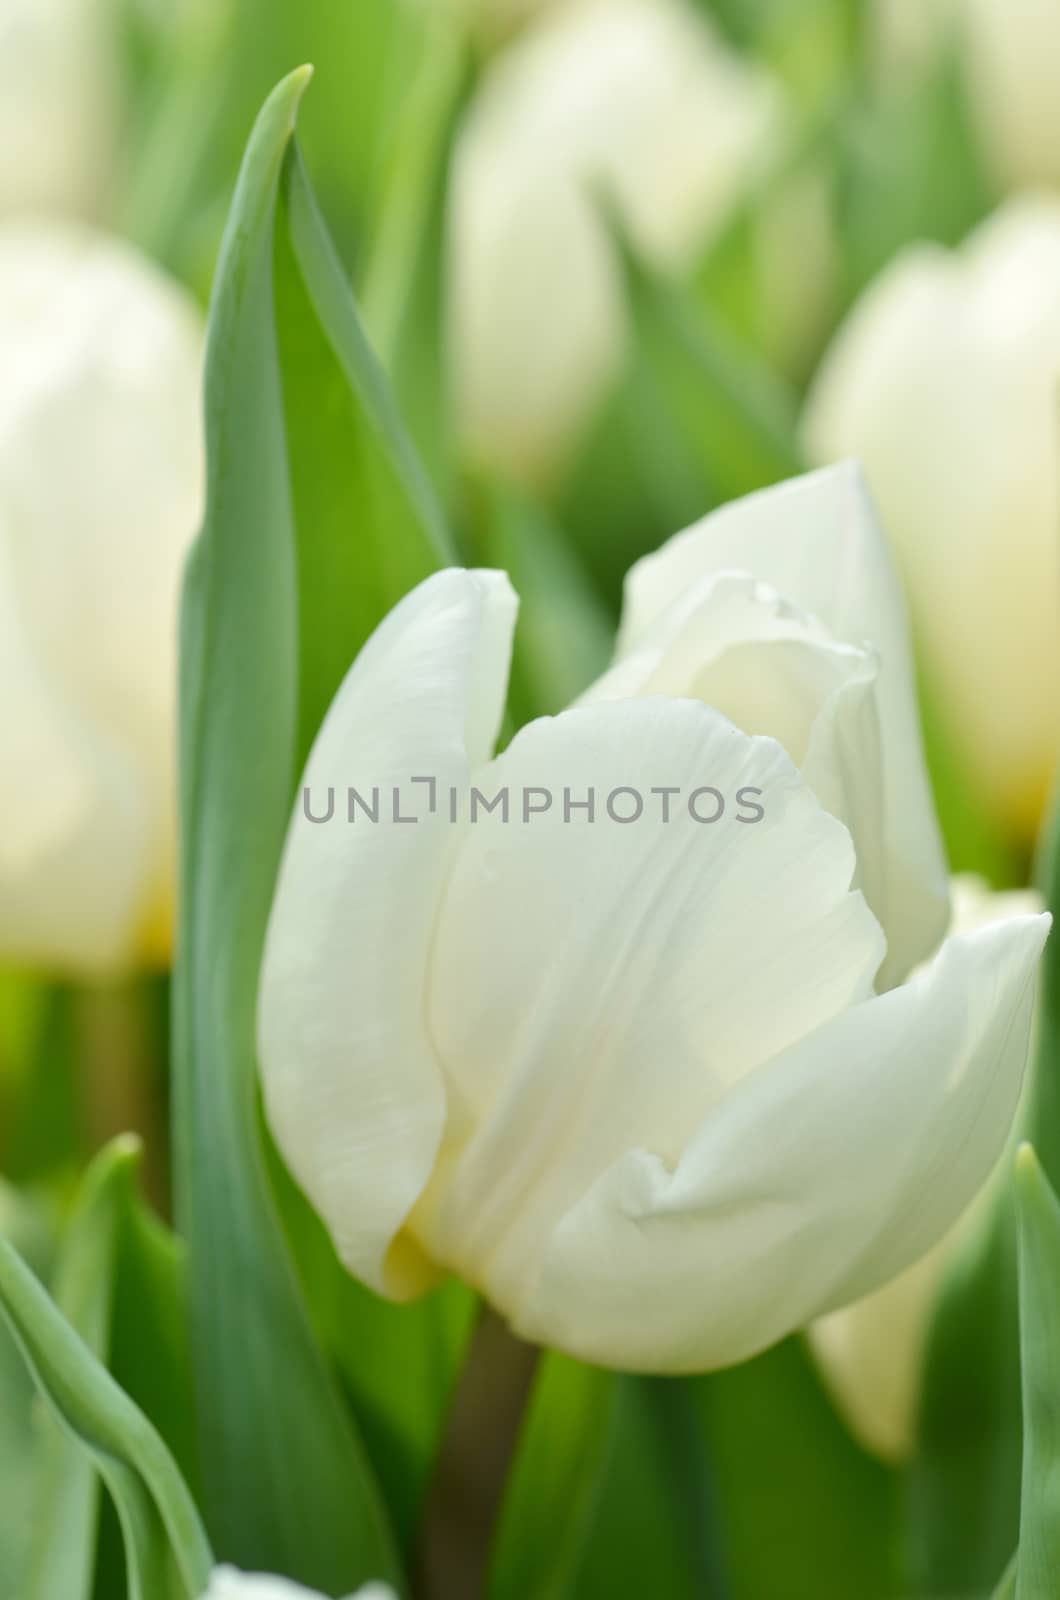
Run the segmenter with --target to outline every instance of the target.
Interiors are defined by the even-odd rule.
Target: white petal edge
[[[755,1073],[703,1123],[673,1171],[643,1149],[615,1164],[555,1229],[538,1284],[512,1320],[518,1332],[598,1364],[657,1372],[709,1371],[748,1358],[809,1321],[868,1293],[912,1264],[945,1235],[986,1179],[1005,1144],[1023,1083],[1036,970],[1049,925],[1045,916],[1016,919],[946,943],[931,966],[908,984],[847,1011]]]
[[[858,859],[857,883],[882,924],[888,912],[886,826],[883,810],[883,770],[877,695],[879,661],[874,651],[833,640],[823,624],[747,573],[712,573],[679,595],[649,627],[639,643],[622,656],[582,697],[581,704],[645,693],[691,695],[716,708],[746,732],[776,737],[799,767],[823,806],[851,830]],[[895,962],[884,961],[880,986],[891,986]]]
[[[618,654],[632,650],[666,607],[709,572],[727,569],[749,572],[819,619],[839,642],[873,647],[880,657],[879,706],[884,762],[884,809],[889,852],[887,924],[890,978],[903,974],[937,948],[948,918],[946,865],[923,757],[908,623],[902,592],[860,468],[852,461],[815,471],[722,507],[634,565],[627,576]]]
[[[246,1573],[230,1566],[223,1566],[215,1569],[211,1576],[209,1587],[201,1600],[325,1600],[315,1591],[310,1591],[288,1579],[270,1575]],[[347,1600],[397,1600],[395,1593],[387,1584],[370,1582]]]
[[[432,1171],[446,1114],[446,1092],[427,1029],[424,994],[428,956],[453,831],[444,798],[449,784],[464,788],[470,769],[490,757],[503,712],[517,601],[503,573],[448,570],[428,579],[402,601],[369,639],[335,698],[312,750],[304,777],[315,816],[326,814],[325,791],[335,790],[335,814],[327,824],[308,822],[299,799],[289,832],[268,929],[259,995],[259,1052],[268,1120],[286,1161],[327,1225],[342,1259],[361,1280],[398,1299],[429,1287],[435,1271],[400,1229]],[[366,798],[379,786],[379,821],[346,820],[345,796],[351,785]],[[411,787],[413,777],[435,778],[439,797],[431,816],[427,786]],[[391,792],[400,789],[402,815],[421,814],[418,824],[395,822]]]

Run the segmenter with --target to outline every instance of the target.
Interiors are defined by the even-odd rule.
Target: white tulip
[[[995,1187],[990,1181],[949,1233],[912,1268],[868,1297],[817,1322],[810,1331],[811,1344],[828,1387],[852,1431],[871,1450],[887,1460],[900,1461],[910,1457],[915,1444],[921,1380],[929,1330],[945,1274],[982,1219]],[[965,876],[954,881],[952,935],[957,936],[1041,911],[1041,898],[1034,890],[992,894],[982,880]]]
[[[93,211],[101,198],[111,146],[114,65],[108,45],[108,10],[99,0],[0,0],[0,217],[27,210]]]
[[[199,315],[185,295],[127,246],[72,227],[13,223],[0,228],[0,658],[4,687],[2,725],[5,758],[0,779],[0,958],[92,972],[112,971],[144,952],[165,953],[171,917],[174,819],[174,735],[177,606],[183,559],[200,520],[204,480],[199,415],[202,333]]]
[[[1060,68],[1060,9],[1055,0],[877,0],[869,15],[874,33],[874,54],[885,77],[894,77],[937,59],[937,51],[955,41],[966,76],[972,112],[987,160],[999,180],[1009,185],[1060,184],[1060,98],[1055,91]]]
[[[968,42],[971,84],[978,118],[998,174],[1011,184],[1060,183],[1060,94],[1056,93],[1060,70],[1060,7],[1055,0],[965,0],[970,9]]]
[[[946,892],[924,785],[898,592],[857,474],[840,468],[725,508],[636,567],[628,578],[622,658],[578,707],[525,727],[497,757],[516,603],[503,573],[444,571],[408,595],[370,639],[341,687],[312,751],[279,877],[261,977],[259,1035],[267,1114],[280,1147],[353,1273],[389,1298],[411,1298],[451,1270],[486,1294],[522,1336],[607,1366],[677,1373],[735,1362],[906,1269],[954,1223],[997,1159],[1021,1089],[1034,974],[1049,919],[1030,917],[947,943],[922,977],[884,993],[874,990],[888,941],[855,880],[859,872],[894,932],[894,970],[933,947]],[[469,785],[496,806],[469,821]],[[738,820],[748,795],[760,794],[759,818]],[[904,789],[911,815],[892,813]]]
[[[807,406],[806,431],[811,452],[821,461],[860,457],[904,570],[930,685],[970,781],[996,821],[1027,840],[1033,837],[1051,781],[1060,739],[1060,437],[1056,401],[1060,391],[1060,199],[1010,201],[957,252],[915,246],[884,272],[855,308],[822,365]]]
[[[325,1600],[322,1596],[286,1579],[272,1576],[243,1573],[232,1567],[226,1566],[215,1569],[209,1587],[201,1600]],[[348,1600],[397,1600],[393,1590],[382,1583],[372,1583],[359,1590],[355,1596],[350,1596]]]
[[[777,131],[780,108],[772,79],[728,53],[706,24],[683,0],[581,0],[549,14],[493,64],[458,142],[454,176],[452,238],[452,338],[458,405],[469,455],[526,479],[547,479],[559,470],[623,359],[626,325],[620,270],[600,205],[603,196],[616,206],[639,249],[664,270],[685,268],[746,185]]]

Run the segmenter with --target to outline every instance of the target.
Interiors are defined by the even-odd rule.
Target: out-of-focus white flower
[[[871,15],[875,34],[875,56],[885,76],[904,72],[932,59],[938,49],[955,41],[966,71],[973,112],[988,160],[1000,182],[1011,185],[1060,184],[1060,97],[1055,90],[1060,73],[1060,9],[1055,0],[877,0]]]
[[[243,1573],[232,1567],[226,1566],[215,1569],[208,1589],[201,1600],[325,1600],[322,1596],[286,1579],[265,1575]],[[348,1600],[398,1600],[390,1586],[379,1583],[371,1583],[360,1590]]]
[[[0,218],[25,210],[85,213],[96,208],[104,188],[113,132],[114,63],[109,45],[107,7],[98,0],[0,0]]]
[[[489,36],[503,35],[548,10],[576,4],[579,0],[444,0],[449,10]],[[418,0],[421,5],[437,6],[437,0]]]
[[[989,1182],[951,1231],[913,1267],[871,1295],[815,1323],[809,1337],[821,1371],[836,1402],[852,1431],[867,1447],[887,1460],[907,1459],[915,1445],[920,1386],[929,1328],[945,1273],[983,1215],[994,1191]],[[962,936],[1004,921],[1041,912],[1041,898],[1034,890],[993,894],[981,880],[968,876],[954,879],[951,936]]]
[[[903,71],[928,59],[945,37],[948,30],[956,26],[967,0],[874,0],[868,11],[871,53],[876,63],[886,75]]]
[[[2,726],[5,757],[0,778],[0,958],[101,973],[168,946],[173,872],[176,625],[182,563],[201,516],[204,462],[199,428],[202,321],[184,294],[127,246],[75,227],[12,223],[0,228],[0,661],[4,686]]]
[[[997,1160],[1020,1093],[1034,976],[1048,919],[1029,917],[946,943],[922,977],[880,994],[875,987],[885,954],[896,974],[936,944],[945,889],[923,776],[900,597],[858,475],[839,468],[729,506],[632,569],[618,663],[576,708],[526,726],[500,756],[492,754],[505,703],[515,599],[503,573],[446,571],[420,585],[380,625],[341,687],[312,752],[281,869],[262,968],[259,1035],[267,1111],[276,1139],[353,1273],[392,1299],[413,1297],[451,1269],[481,1290],[524,1336],[607,1366],[660,1371],[701,1370],[737,1361],[904,1270],[952,1226]],[[348,796],[350,786],[377,811],[374,824]]]
[[[452,236],[452,332],[457,398],[470,455],[524,478],[547,479],[573,447],[623,356],[626,322],[619,266],[600,210],[601,196],[616,205],[638,248],[665,270],[686,267],[761,163],[777,131],[781,107],[773,81],[726,51],[702,18],[680,0],[581,0],[549,15],[498,59],[488,74],[459,141],[455,167]]]
[[[931,246],[910,249],[871,286],[838,334],[809,398],[805,429],[811,452],[821,461],[856,455],[863,463],[904,570],[930,684],[967,774],[996,821],[1025,839],[1033,837],[1052,776],[1060,738],[1060,489],[1060,199],[1014,199],[954,254]]]
[[[1060,183],[1060,34],[1060,9],[1055,0],[965,0],[970,9],[968,42],[971,82],[980,123],[1000,177],[1012,184]]]

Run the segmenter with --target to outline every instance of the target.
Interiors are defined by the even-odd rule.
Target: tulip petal
[[[636,564],[627,577],[619,654],[635,648],[668,605],[710,572],[737,570],[752,573],[822,622],[834,639],[858,646],[871,645],[880,656],[879,710],[884,762],[884,810],[888,856],[886,925],[889,943],[888,970],[892,980],[929,955],[944,932],[948,912],[945,864],[928,784],[920,735],[908,627],[900,589],[859,468],[849,463],[819,471],[723,507]]]
[[[364,647],[331,707],[308,762],[304,782],[316,817],[326,814],[328,790],[334,791],[335,813],[327,824],[310,822],[300,802],[292,819],[268,932],[260,989],[259,1044],[268,1117],[286,1161],[328,1225],[343,1260],[361,1279],[398,1298],[415,1292],[431,1280],[430,1268],[410,1242],[397,1237],[433,1166],[446,1114],[446,1093],[424,1016],[425,972],[452,834],[445,797],[449,785],[465,788],[470,767],[489,759],[503,713],[516,600],[504,574],[450,570],[426,580],[391,613]],[[378,788],[378,822],[359,811],[347,822],[347,790],[351,785],[369,805]],[[432,811],[428,786],[411,787],[415,777],[433,778],[438,786]],[[396,820],[418,812],[416,824]]]
[[[985,1180],[1003,1149],[1023,1081],[1036,969],[1050,919],[1027,916],[948,942],[928,969],[910,983],[841,1014],[750,1077],[705,1120],[677,1164],[641,1148],[617,1162],[565,1216],[553,1232],[539,1280],[512,1319],[517,1330],[598,1363],[661,1371],[705,1370],[744,1360],[815,1317],[867,1293],[907,1268],[951,1227]]]
[[[855,857],[847,830],[823,810],[775,741],[749,737],[700,701],[643,698],[583,707],[528,726],[474,782],[493,799],[507,786],[511,816],[480,815],[462,837],[437,927],[429,1004],[431,1030],[450,1088],[449,1121],[436,1175],[409,1224],[428,1252],[480,1287],[503,1308],[518,1301],[556,1221],[620,1155],[643,1141],[676,1162],[692,1127],[746,1074],[842,1008],[869,995],[883,951],[882,930],[851,883]],[[708,784],[726,799],[726,813],[715,822],[693,820],[688,799]],[[746,785],[760,793],[763,816],[754,823],[738,820],[737,797]],[[546,809],[524,821],[519,798],[528,791]],[[645,806],[639,821],[615,822],[606,806],[632,816],[638,794]],[[669,822],[662,821],[660,787],[674,793]],[[704,789],[696,809],[706,819],[718,810]],[[592,821],[581,807],[592,789],[596,808]]]
[[[858,863],[857,882],[886,931],[887,867],[882,799],[883,777],[876,695],[878,660],[871,652],[833,640],[820,622],[799,610],[771,587],[745,573],[710,574],[672,602],[648,629],[642,639],[583,695],[582,704],[643,694],[694,696],[719,710],[745,732],[773,736],[803,772],[825,809],[847,825],[854,839]]]

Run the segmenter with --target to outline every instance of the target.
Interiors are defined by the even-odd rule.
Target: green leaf
[[[194,0],[171,11],[155,45],[153,69],[143,83],[123,147],[138,152],[118,207],[123,229],[205,296],[209,288],[225,214],[250,130],[271,86],[305,61],[318,63],[317,84],[305,114],[313,180],[334,220],[343,259],[348,268],[365,255],[376,226],[389,155],[409,82],[414,79],[424,50],[428,8],[385,0]]]
[[[108,1365],[121,1218],[138,1152],[136,1141],[121,1140],[104,1150],[87,1170],[62,1248],[52,1289],[58,1308],[95,1358]],[[59,1427],[52,1427],[42,1438],[36,1467],[32,1524],[33,1533],[26,1585],[27,1600],[89,1600],[93,1588],[99,1503],[97,1470],[88,1454]]]
[[[1022,1446],[1015,1230],[1011,1193],[1002,1190],[980,1229],[949,1270],[933,1319],[925,1352],[917,1452],[910,1469],[908,1498],[911,1557],[914,1580],[925,1593],[985,1593],[997,1580],[1018,1536],[1019,1475]]]
[[[3,1115],[0,1121],[0,1168],[8,1179],[22,1184],[54,1176],[79,1164],[84,1141],[84,1113],[78,1080],[74,1035],[74,993],[70,984],[30,985],[10,979],[7,985],[4,1034]]]
[[[1007,1186],[999,1191],[977,1234],[954,1263],[941,1292],[925,1356],[918,1449],[910,1474],[910,1534],[914,1576],[925,1593],[984,1592],[996,1583],[1019,1535],[1019,1468],[1023,1453],[1017,1265],[1017,1222],[1012,1192]],[[1034,1146],[1049,1182],[1060,1183],[1060,950],[1055,932],[1047,941],[1038,986],[1037,1032],[1026,1108],[1020,1120],[1023,1134]],[[1060,829],[1054,820],[1050,855],[1045,864],[1046,900],[1055,917],[1060,906]]]
[[[63,1241],[52,1289],[58,1308],[89,1349],[156,1424],[170,1448],[176,1447],[182,1469],[188,1460],[190,1387],[182,1335],[184,1310],[179,1291],[180,1251],[173,1237],[143,1208],[136,1190],[142,1152],[138,1140],[125,1135],[102,1151],[87,1170]],[[92,1595],[96,1566],[99,1501],[96,1471],[81,1449],[50,1425],[41,1436],[33,1477],[32,1539],[26,1575],[19,1591],[28,1600],[75,1600]]]
[[[589,1368],[551,1352],[543,1358],[507,1487],[491,1568],[489,1600],[556,1600],[576,1594],[580,1566],[591,1531],[613,1441],[616,1379],[611,1374]]]
[[[632,350],[627,371],[605,407],[559,501],[560,520],[570,529],[607,598],[617,604],[623,574],[632,562],[681,527],[720,504],[799,473],[805,465],[798,441],[796,399],[783,383],[690,298],[685,291],[654,276],[619,237],[632,324]]]
[[[211,314],[207,358],[208,491],[206,524],[189,569],[184,606],[182,673],[183,922],[175,1001],[175,1178],[179,1216],[189,1247],[193,1358],[207,1520],[221,1557],[335,1593],[397,1572],[393,1538],[358,1436],[312,1328],[270,1190],[257,1111],[255,1021],[258,972],[272,889],[302,761],[337,685],[369,632],[397,599],[444,558],[445,530],[370,348],[292,140],[296,112],[308,75],[300,71],[280,85],[263,109],[248,149],[225,242]]]
[[[194,1502],[161,1437],[74,1331],[12,1246],[0,1239],[0,1309],[18,1343],[38,1385],[67,1432],[91,1454],[117,1506],[126,1543],[130,1600],[196,1600],[205,1588],[213,1560]]]
[[[333,1361],[351,1400],[405,1555],[412,1560],[425,1497],[446,1422],[452,1391],[468,1344],[476,1303],[473,1293],[454,1280],[411,1305],[396,1305],[384,1300],[353,1279],[338,1258],[326,1228],[276,1159],[276,1182],[283,1215],[318,1338]]]
[[[918,76],[906,75],[886,93],[859,96],[852,102],[840,147],[839,227],[843,249],[846,299],[850,302],[905,245],[928,240],[953,246],[990,211],[996,200],[977,141],[960,54],[955,43]]]
[[[27,1563],[32,1531],[33,1492],[39,1436],[35,1412],[33,1385],[20,1352],[7,1327],[0,1322],[0,1595],[23,1596],[25,1592]],[[0,1180],[0,1234],[8,1238],[41,1275],[50,1271],[53,1251],[52,1218],[42,1207]]]
[[[365,319],[389,375],[412,437],[438,490],[448,502],[452,498],[454,473],[448,352],[449,303],[447,278],[450,182],[455,139],[473,79],[467,50],[447,18],[441,18],[419,75],[408,96],[383,190],[381,219],[364,286]]]
[[[318,210],[296,148],[286,158],[278,193],[274,251],[275,335],[284,404],[285,453],[290,490],[298,601],[299,771],[333,695],[359,649],[387,611],[449,554],[448,534],[424,471],[412,448],[388,386],[359,322],[350,291]]]
[[[1018,1571],[1018,1552],[1010,1564],[993,1594],[992,1600],[1015,1600]]]
[[[507,570],[521,601],[515,634],[509,695],[509,710],[516,727],[538,716],[558,714],[584,691],[606,667],[613,651],[614,627],[610,617],[564,534],[548,514],[516,491],[494,486],[481,492],[476,533],[476,555],[481,564]]]
[[[609,1418],[609,1449],[597,1482],[593,1515],[580,1550],[574,1578],[567,1591],[571,1600],[609,1600],[616,1595],[660,1595],[669,1600],[730,1600],[729,1589],[720,1570],[712,1493],[704,1478],[704,1455],[693,1437],[690,1460],[688,1426],[695,1418],[674,1416],[673,1394],[663,1395],[669,1382],[614,1375]]]
[[[719,1521],[735,1600],[852,1600],[891,1600],[897,1587],[894,1568],[897,1498],[894,1474],[866,1455],[846,1433],[826,1397],[802,1339],[789,1339],[768,1353],[737,1368],[693,1380],[691,1384],[715,1477]]]
[[[1060,1325],[1060,1206],[1031,1147],[1025,1144],[1016,1159],[1016,1185],[1019,1214],[1019,1266],[1024,1438],[1020,1529],[1015,1600],[1054,1600],[1060,1568]]]

